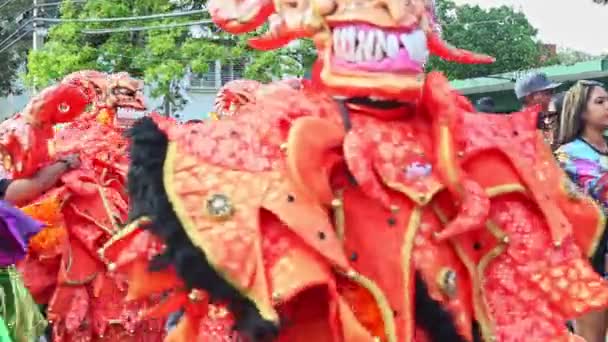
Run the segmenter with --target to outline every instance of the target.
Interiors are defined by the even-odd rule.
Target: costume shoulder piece
[[[465,147],[463,151],[464,162],[470,161],[469,172],[475,172],[477,177],[491,192],[502,193],[525,193],[536,202],[550,224],[552,232],[557,241],[568,235],[573,234],[580,248],[590,257],[594,254],[605,227],[605,220],[603,212],[596,202],[580,193],[559,165],[549,147],[543,140],[536,128],[535,110],[530,110],[509,115],[497,115],[473,113],[466,113],[464,117],[464,131]],[[491,175],[485,171],[492,165],[493,171]],[[485,163],[478,160],[488,159]],[[547,201],[548,197],[556,201]]]
[[[263,236],[268,229],[277,230],[276,237],[305,248],[318,251],[330,264],[346,269],[346,264],[325,209],[289,180],[286,174],[284,151],[281,144],[285,139],[288,126],[282,127],[282,123],[293,119],[283,111],[269,111],[268,115],[255,118],[245,115],[210,123],[183,126],[175,125],[162,118],[147,118],[137,123],[130,132],[132,143],[129,189],[132,201],[132,217],[149,217],[152,221],[148,228],[166,241],[172,241],[157,262],[170,262],[184,280],[188,288],[205,289],[214,300],[225,301],[236,315],[238,325],[242,330],[253,329],[255,334],[272,334],[279,320],[271,290],[282,285],[269,282],[263,270],[279,260],[284,250],[273,250],[274,256],[269,256]],[[290,281],[304,287],[308,280],[298,277]]]

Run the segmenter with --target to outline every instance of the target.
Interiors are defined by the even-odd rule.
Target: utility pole
[[[38,25],[43,25],[42,22],[36,21],[40,16],[40,7],[44,2],[44,0],[33,0],[33,11],[32,15],[33,23],[32,21],[33,28],[32,39],[33,41],[32,48],[34,51],[38,50],[42,48],[44,44],[44,39],[43,28]],[[37,91],[36,86],[32,86],[32,93],[36,95]]]
[[[42,23],[36,20],[40,17],[40,7],[44,2],[46,0],[33,0],[33,16],[32,14],[33,22],[33,47],[32,45],[33,50],[38,50],[42,48],[44,44],[44,30],[42,26],[41,28]]]

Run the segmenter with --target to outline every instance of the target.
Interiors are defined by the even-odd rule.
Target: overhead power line
[[[189,26],[204,24],[209,24],[213,22],[207,19],[207,20],[192,21],[190,22],[172,24],[162,25],[143,26],[135,27],[129,27],[106,29],[82,30],[81,33],[86,34],[93,35],[113,33],[126,32],[133,32],[153,30],[158,30]]]
[[[0,5],[0,9],[1,9],[12,3],[16,1],[17,0],[7,0],[1,4]]]
[[[57,1],[59,2],[51,2],[39,4],[38,4],[33,7],[54,7],[62,5],[64,3],[61,1]],[[85,3],[88,1],[86,0],[73,0],[70,2],[75,3]]]
[[[186,16],[190,16],[195,14],[199,14],[206,13],[208,10],[192,10],[194,11],[179,12],[159,14],[140,16],[123,17],[107,18],[97,18],[75,19],[65,19],[43,18],[36,18],[37,21],[49,22],[54,23],[67,23],[71,22],[78,23],[90,23],[113,22],[137,21],[168,18]]]
[[[19,42],[21,39],[30,34],[32,30],[30,29],[31,30],[27,30],[24,32],[14,40],[2,47],[0,47],[0,53],[2,53],[10,48],[15,44]]]
[[[1,41],[0,42],[0,49],[4,49],[4,47],[3,45],[7,43],[9,41],[21,31],[27,27],[32,23],[32,20],[31,19],[25,22],[17,28],[9,35]],[[11,45],[13,44],[15,43],[11,43]]]

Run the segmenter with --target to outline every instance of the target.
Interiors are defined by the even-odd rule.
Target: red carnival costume
[[[141,298],[174,289],[163,305],[147,313],[147,317],[161,317],[182,307],[186,313],[168,341],[229,341],[234,331],[253,340],[366,342],[371,341],[575,341],[566,329],[565,320],[608,306],[608,285],[592,269],[586,259],[593,253],[604,228],[602,212],[591,200],[575,192],[535,129],[535,113],[527,112],[506,116],[476,115],[469,101],[452,91],[442,74],[421,75],[428,52],[460,63],[492,62],[491,58],[446,46],[434,29],[433,4],[427,0],[358,0],[242,1],[210,0],[210,11],[217,24],[234,34],[252,31],[270,17],[270,34],[251,40],[252,46],[264,49],[279,47],[298,37],[313,37],[320,52],[314,81],[300,90],[283,84],[257,85],[238,101],[231,116],[215,122],[186,126],[158,117],[148,118],[133,126],[129,190],[134,221],[129,233],[106,250],[118,269],[131,274],[130,295]]]
[[[163,320],[139,321],[138,312],[148,305],[146,301],[125,303],[126,278],[108,272],[105,262],[98,254],[98,250],[108,241],[119,236],[122,222],[126,222],[128,209],[125,187],[128,163],[127,140],[114,124],[114,111],[118,108],[145,109],[141,96],[142,84],[125,74],[109,75],[92,71],[74,73],[67,77],[58,85],[45,90],[31,101],[24,112],[2,124],[5,167],[12,172],[14,178],[31,175],[42,166],[58,158],[77,153],[81,160],[81,167],[63,174],[60,184],[22,209],[48,226],[31,240],[27,257],[19,266],[26,285],[38,303],[48,305],[47,318],[53,325],[53,341],[162,341],[164,333]],[[58,123],[68,123],[58,132],[53,134],[53,126]],[[92,105],[91,109],[85,114],[86,108]],[[11,130],[17,126],[19,131]]]

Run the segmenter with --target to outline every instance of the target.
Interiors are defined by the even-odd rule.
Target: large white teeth
[[[374,51],[374,60],[379,61],[383,59],[385,57],[386,53],[386,37],[383,31],[379,30],[373,30],[374,34],[376,38],[375,43],[376,41],[376,45]]]
[[[407,49],[409,54],[412,59],[418,62],[424,63],[427,59],[429,54],[427,42],[427,38],[425,34],[422,30],[417,30],[413,32],[408,34],[401,34],[400,39],[402,43]]]
[[[341,41],[341,28],[336,28],[338,29],[334,30],[333,37],[332,36],[333,42],[333,50],[335,55],[338,56],[342,56],[343,54],[342,46]]]
[[[366,39],[367,34],[363,30],[359,30],[357,33],[357,38],[356,49],[355,60],[357,63],[365,61],[364,60],[364,52],[365,48],[364,44]]]
[[[366,34],[366,39],[361,43],[364,49],[364,59],[367,60],[377,60],[374,58],[375,38],[375,33],[372,31],[368,31]]]
[[[387,53],[389,57],[393,58],[397,56],[399,52],[399,41],[396,35],[394,34],[389,34],[387,38]]]
[[[410,33],[396,34],[398,33],[388,33],[380,29],[376,28],[359,29],[353,26],[348,27],[343,27],[334,29],[333,34],[333,51],[336,56],[346,61],[357,63],[369,61],[380,61],[387,57],[396,59],[399,55],[399,50],[405,48],[408,52],[411,59],[420,63],[425,63],[429,56],[426,34],[421,30],[417,30]]]
[[[347,58],[350,62],[355,60],[356,36],[356,30],[354,27],[350,27],[346,29],[347,54]]]

